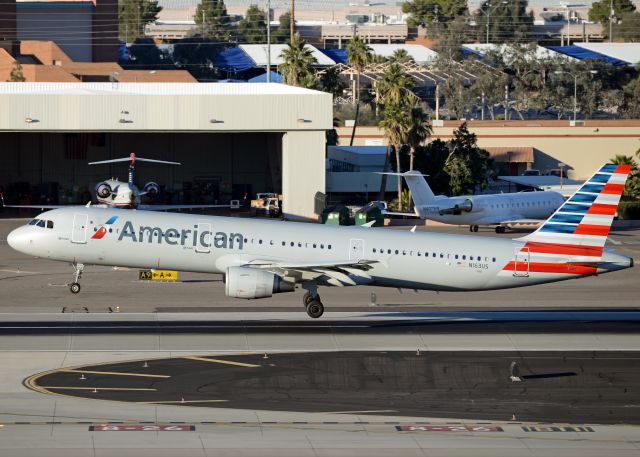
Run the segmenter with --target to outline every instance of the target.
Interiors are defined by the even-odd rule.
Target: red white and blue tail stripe
[[[603,255],[603,251],[631,166],[627,165],[605,164],[590,178],[548,219],[533,233],[514,241],[525,242],[517,250],[516,258],[503,268],[504,272],[515,273],[526,269],[527,276],[541,273],[548,277],[549,274],[564,277],[596,274]]]
[[[531,234],[520,239],[530,242],[557,245],[567,245],[567,251],[578,249],[581,253],[601,254],[613,221],[631,166],[627,165],[605,164],[590,178],[537,230]],[[536,249],[532,246],[532,252]]]

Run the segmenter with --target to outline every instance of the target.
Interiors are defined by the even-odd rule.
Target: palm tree
[[[616,155],[611,161],[611,163],[619,165],[631,165],[631,172],[627,179],[623,193],[622,198],[626,200],[640,200],[640,177],[638,171],[638,165],[635,161],[632,156],[620,155]],[[635,155],[639,155],[637,151]]]
[[[392,103],[405,106],[410,105],[415,97],[412,91],[415,84],[413,78],[409,76],[403,67],[396,63],[391,63],[387,68],[381,77],[376,80],[376,91],[378,95],[378,101],[383,104]]]
[[[392,102],[385,105],[384,118],[380,121],[379,125],[384,131],[384,135],[387,140],[388,145],[393,147],[395,151],[396,163],[396,172],[401,173],[400,154],[402,146],[407,143],[409,130],[411,126],[411,118],[404,107],[397,103]],[[397,178],[398,200],[398,210],[403,211],[402,196],[402,178],[398,173]],[[384,190],[386,186],[386,180],[383,178],[381,194],[384,195]]]
[[[354,104],[358,104],[360,97],[360,76],[362,72],[371,59],[372,55],[372,49],[356,34],[349,43],[347,47],[347,63],[353,67],[356,71],[357,78],[356,79],[356,88],[354,96]]]
[[[283,76],[285,84],[296,86],[308,86],[312,77],[311,66],[318,62],[313,55],[311,49],[306,47],[306,41],[295,36],[293,41],[289,42],[286,47],[281,53],[279,57],[283,59],[284,63],[278,66],[278,70]]]
[[[428,121],[428,116],[421,107],[416,107],[411,110],[411,124],[408,133],[408,143],[410,147],[410,160],[409,169],[411,172],[414,168],[414,161],[416,148],[422,144],[426,140],[430,137],[433,131],[431,126]]]
[[[412,57],[410,55],[407,51],[406,49],[396,49],[393,53],[389,60],[390,62],[395,63],[407,63],[413,61]]]

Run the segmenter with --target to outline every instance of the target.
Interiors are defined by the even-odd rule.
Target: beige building
[[[142,157],[179,161],[183,166],[141,166],[137,172],[139,186],[152,179],[164,187],[175,203],[201,203],[223,202],[261,192],[275,192],[284,194],[283,209],[286,217],[315,219],[317,193],[325,193],[325,131],[332,128],[332,96],[325,93],[277,84],[191,84],[115,83],[0,83],[0,187],[5,188],[5,195],[40,201],[43,197],[61,203],[80,203],[99,181],[111,177],[126,178],[126,167],[117,165],[90,167],[87,162],[127,156],[131,151]]]
[[[571,121],[563,120],[557,121],[534,120],[530,121],[468,121],[469,130],[477,135],[479,146],[487,149],[497,155],[496,160],[503,163],[511,158],[512,162],[519,161],[526,166],[528,154],[527,149],[532,147],[533,161],[527,167],[544,171],[557,169],[559,163],[565,163],[569,178],[581,180],[588,178],[602,163],[607,162],[617,154],[634,155],[640,148],[640,120],[594,120],[578,121],[574,127]],[[354,138],[354,145],[386,144],[382,131],[376,127],[359,127]],[[453,136],[453,131],[460,125],[460,121],[444,121],[441,126],[434,126],[433,138],[439,138],[446,141]],[[341,144],[348,144],[352,128],[338,128]],[[511,166],[512,173],[524,171],[522,166]],[[507,154],[511,149],[513,154]]]

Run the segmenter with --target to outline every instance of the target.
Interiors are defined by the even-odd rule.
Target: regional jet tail
[[[76,267],[75,280],[69,287],[74,294],[80,291],[79,279],[85,264],[117,266],[146,269],[161,268],[184,271],[224,274],[226,294],[231,297],[248,299],[267,298],[278,293],[293,292],[298,286],[308,290],[302,301],[309,316],[318,318],[325,311],[317,289],[329,286],[341,287],[362,285],[442,291],[475,291],[514,288],[560,281],[633,267],[633,259],[608,250],[604,246],[630,167],[626,165],[605,164],[535,232],[523,238],[484,237],[425,232],[259,220],[88,207],[72,207],[45,212],[29,223],[12,231],[6,239],[11,247],[28,255],[70,262]]]
[[[416,215],[422,219],[429,219],[448,224],[463,225],[469,225],[471,231],[477,232],[480,225],[496,226],[496,232],[501,233],[505,231],[506,227],[529,225],[537,226],[554,212],[564,201],[562,195],[554,191],[534,192],[526,192],[453,197],[435,196],[423,175],[415,171],[401,173],[409,187],[415,206]]]

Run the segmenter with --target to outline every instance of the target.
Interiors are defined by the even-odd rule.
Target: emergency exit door
[[[350,242],[349,260],[355,261],[355,262],[359,261],[364,258],[364,241],[361,239],[351,239]]]

